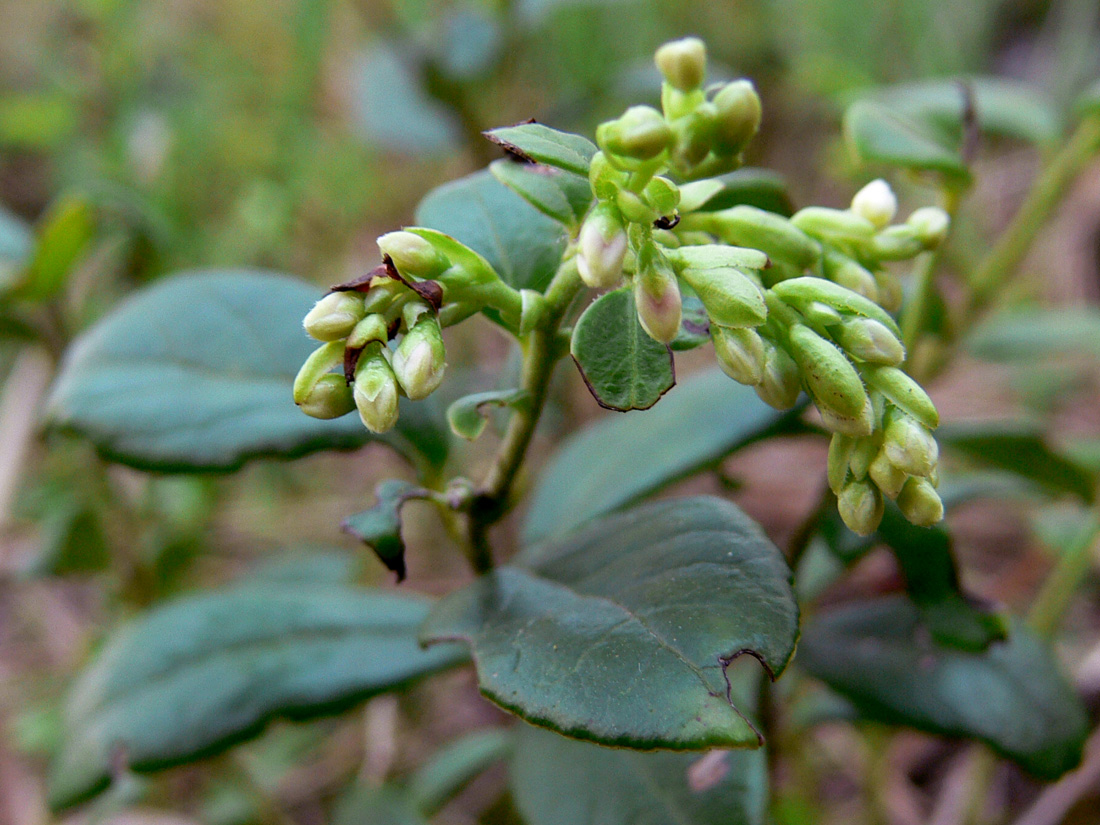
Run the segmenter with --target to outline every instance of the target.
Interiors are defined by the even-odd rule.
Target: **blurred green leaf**
[[[16,296],[34,301],[49,300],[61,292],[74,268],[88,252],[95,234],[95,219],[91,205],[85,199],[67,195],[54,202],[38,224],[33,252],[15,290]]]
[[[584,521],[643,498],[666,485],[717,463],[732,451],[769,435],[795,426],[799,411],[780,413],[760,400],[752,389],[732,381],[715,367],[689,377],[652,409],[643,414],[609,415],[564,440],[545,468],[533,493],[522,533],[528,543],[573,529]]]
[[[66,735],[63,749],[50,769],[49,798],[55,809],[72,805],[104,788],[120,763],[142,772],[197,758],[254,735],[275,715],[304,718],[332,712],[369,696],[397,688],[424,675],[450,666],[465,658],[458,646],[444,646],[425,652],[416,644],[416,629],[430,609],[430,601],[410,595],[358,589],[333,584],[256,582],[233,589],[190,597],[159,607],[118,632],[73,685],[66,707]]]
[[[597,151],[596,145],[583,136],[556,130],[538,123],[526,123],[513,126],[496,128],[485,132],[485,136],[513,156],[526,161],[553,167],[588,178],[591,160]]]
[[[391,785],[374,786],[360,785],[353,788],[340,799],[333,810],[332,825],[428,825],[428,820],[416,808],[409,794],[401,788]]]
[[[56,150],[76,132],[79,120],[79,111],[74,100],[58,93],[41,92],[20,94],[6,94],[0,98],[0,144],[18,150],[47,151]]]
[[[542,214],[503,184],[496,180],[487,169],[434,188],[419,204],[415,218],[417,224],[451,235],[484,257],[507,283],[516,288],[545,289],[556,271],[565,248],[565,231],[558,223]]]
[[[763,825],[767,822],[768,776],[765,751],[711,751],[706,754],[640,753],[577,742],[530,726],[521,726],[511,768],[511,788],[518,807],[528,825],[582,825],[587,822],[602,825]]]
[[[585,382],[596,401],[603,407],[622,412],[649,409],[675,384],[673,359],[670,348],[651,339],[639,323],[632,289],[626,287],[601,295],[586,308],[573,329],[570,352]]]
[[[483,432],[487,423],[488,407],[507,407],[518,409],[528,403],[529,394],[526,390],[516,389],[488,391],[465,396],[452,403],[447,409],[447,419],[452,431],[457,435],[468,440],[476,440]]]
[[[94,573],[107,569],[110,561],[110,551],[107,538],[104,532],[101,516],[93,506],[74,497],[70,496],[52,503],[42,524],[39,549],[34,560],[25,573],[34,577]]]
[[[952,180],[965,181],[969,179],[969,172],[960,152],[960,146],[917,119],[897,112],[878,103],[864,100],[850,106],[844,116],[844,130],[846,138],[859,159],[865,163],[881,163],[914,171],[939,173]]]
[[[429,760],[414,774],[409,783],[408,792],[417,810],[426,815],[432,815],[473,779],[495,763],[504,758],[512,748],[514,737],[512,731],[499,728],[493,728],[476,731],[449,742],[433,754]]]
[[[0,206],[0,295],[16,283],[17,277],[32,253],[34,241],[33,232],[27,224],[15,215]]]
[[[998,314],[974,329],[967,340],[969,348],[978,357],[995,361],[1024,361],[1076,355],[1100,358],[1100,310],[1090,307],[1039,308]]]
[[[785,559],[754,522],[733,505],[712,497],[661,501],[596,520],[568,536],[526,548],[516,558],[440,601],[420,630],[424,642],[465,641],[471,646],[483,694],[531,722],[580,738],[617,746],[690,750],[719,746],[758,747],[763,743],[752,722],[727,699],[726,666],[743,653],[750,653],[777,676],[786,667],[798,636],[798,612]]]
[[[436,48],[436,62],[440,71],[451,79],[463,81],[472,80],[489,72],[501,55],[504,45],[503,33],[500,23],[490,15],[490,11],[470,4],[461,7],[449,9],[443,18],[440,40]]]
[[[680,331],[675,339],[671,342],[670,347],[674,352],[691,350],[711,342],[710,329],[710,319],[702,302],[691,288],[685,283],[681,282],[680,286],[682,303],[682,314]]]
[[[1073,107],[1073,111],[1076,117],[1081,118],[1094,117],[1100,114],[1100,78],[1079,95]]]
[[[491,163],[489,168],[494,177],[519,195],[542,213],[573,230],[577,228],[592,202],[592,193],[587,177],[578,175],[547,166],[503,159]]]
[[[295,374],[315,345],[301,330],[301,320],[319,294],[312,286],[285,276],[258,271],[212,270],[181,274],[135,294],[80,337],[68,351],[47,406],[46,417],[52,425],[84,435],[107,457],[143,469],[179,472],[235,469],[256,456],[294,458],[316,450],[357,448],[372,438],[355,415],[329,421],[313,419],[296,409],[290,393]],[[436,465],[446,457],[446,436],[429,417],[429,409],[420,403],[403,405],[398,428],[380,439],[409,455],[418,455]]]
[[[410,500],[427,498],[430,494],[427,490],[402,480],[390,479],[379,483],[375,490],[376,504],[369,509],[349,517],[342,522],[343,529],[369,546],[388,569],[396,573],[399,582],[406,577],[405,547],[401,532],[401,507]]]
[[[804,629],[797,662],[853,702],[865,716],[892,724],[903,724],[936,733],[978,739],[1039,777],[1052,780],[1078,765],[1088,729],[1088,713],[1062,675],[1050,650],[1024,626],[1014,624],[1006,641],[992,644],[984,653],[970,653],[934,645],[925,634],[917,608],[901,596],[869,602],[856,603],[816,616]]]
[[[716,179],[722,184],[722,189],[706,201],[700,211],[717,211],[740,205],[749,205],[786,216],[790,216],[795,212],[784,177],[778,173],[768,169],[746,167],[723,175]]]

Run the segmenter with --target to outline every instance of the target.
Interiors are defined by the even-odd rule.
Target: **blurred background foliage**
[[[375,236],[410,221],[415,203],[433,186],[483,165],[499,154],[480,131],[533,117],[557,128],[586,132],[630,103],[657,101],[653,48],[674,36],[700,34],[725,75],[752,77],[765,103],[765,125],[747,160],[783,172],[796,203],[843,205],[869,172],[857,168],[840,139],[844,106],[875,86],[980,73],[1026,80],[1061,112],[1100,71],[1100,15],[1095,0],[472,0],[0,0],[0,283],[31,255],[33,236],[66,208],[91,215],[75,274],[52,322],[59,348],[138,285],[186,268],[255,266],[291,272],[323,286],[358,274],[376,262]],[[136,608],[188,587],[233,579],[289,548],[313,547],[308,559],[277,564],[309,564],[312,574],[385,580],[378,568],[348,574],[338,553],[315,546],[342,541],[334,525],[361,505],[373,480],[401,471],[399,460],[370,447],[371,461],[323,454],[290,466],[260,461],[233,478],[146,476],[106,465],[84,444],[59,437],[32,449],[10,509],[0,488],[0,821],[45,822],[40,777],[60,734],[59,702],[71,675],[109,628]],[[357,771],[381,776],[419,761],[429,744],[497,716],[481,704],[449,702],[468,677],[458,675],[343,719],[276,727],[255,743],[197,768],[118,784],[98,810],[106,815],[138,801],[217,823],[318,821],[324,803]],[[1023,363],[988,380],[989,366],[957,376],[936,397],[950,410],[1019,405],[1081,437],[1076,455],[1100,466],[1096,417],[1065,398],[1096,399],[1094,367],[1063,361]],[[1075,196],[1076,212],[1053,223],[1019,296],[1094,301],[1100,293],[1100,181],[1093,174]],[[964,268],[1011,214],[1040,158],[1041,149],[994,145],[985,153],[947,264]],[[739,501],[776,536],[790,531],[809,506],[818,480],[798,453],[735,460],[732,472],[747,479]],[[835,730],[802,768],[836,773],[827,820],[798,792],[783,800],[785,822],[846,821],[864,798],[838,754],[847,748],[865,762],[876,755]],[[975,590],[1011,602],[1027,592],[1037,575],[997,554],[1006,532],[1027,530],[1009,521],[965,532],[960,551],[976,564]],[[465,369],[471,389],[508,365],[507,352],[464,331],[456,333],[454,375]],[[462,574],[459,560],[427,548],[410,571],[415,588],[437,593]],[[0,374],[18,387],[19,320],[0,316]],[[1068,528],[1048,510],[1038,518],[1028,560],[1041,559]],[[403,742],[396,753],[364,751],[362,727],[392,735],[398,710]],[[491,783],[443,817],[458,824],[493,800]],[[561,403],[550,415],[551,429],[592,416],[591,402],[580,395],[579,411]],[[433,524],[411,523],[408,545],[431,548],[440,531]],[[931,191],[915,180],[898,182],[902,199],[919,206]],[[510,822],[507,812],[495,811],[485,821]]]

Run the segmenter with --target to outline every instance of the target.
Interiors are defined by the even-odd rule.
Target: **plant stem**
[[[997,242],[970,278],[971,298],[969,313],[971,317],[985,308],[1021,262],[1069,186],[1085,167],[1100,151],[1100,117],[1094,116],[1082,121],[1064,147],[1049,163],[1005,231],[1000,236]]]
[[[569,305],[582,286],[574,255],[569,251],[544,294],[545,310],[535,326],[520,343],[524,351],[520,387],[529,393],[528,403],[513,414],[492,465],[470,505],[468,534],[471,564],[478,573],[492,568],[491,550],[487,536],[488,529],[508,512],[512,488],[545,405],[551,374],[562,353],[557,343],[558,328]]]
[[[1080,584],[1090,570],[1093,554],[1093,550],[1100,533],[1100,512],[1094,509],[1064,551],[1043,583],[1033,603],[1027,619],[1032,628],[1041,635],[1049,637],[1056,631]]]

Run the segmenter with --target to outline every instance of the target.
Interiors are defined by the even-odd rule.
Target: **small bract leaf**
[[[932,644],[924,637],[918,609],[902,596],[854,604],[820,615],[806,627],[799,648],[799,664],[856,704],[865,716],[894,724],[904,724],[935,733],[977,739],[1041,778],[1054,779],[1077,765],[1088,730],[1088,717],[1083,705],[1060,673],[1051,651],[1023,625],[1013,625],[1007,640],[990,645],[984,653],[969,653]]]
[[[355,448],[373,439],[354,415],[324,421],[305,416],[293,403],[291,389],[297,372],[315,345],[301,330],[301,320],[317,299],[317,290],[304,282],[265,271],[209,270],[180,274],[137,293],[80,336],[67,354],[47,405],[47,422],[87,437],[107,457],[139,468],[173,472],[233,470],[257,455],[292,458],[317,450]],[[430,404],[403,404],[397,428],[380,440],[436,465],[446,458],[447,438],[430,417]]]
[[[506,159],[492,162],[489,168],[494,177],[514,191],[542,213],[571,229],[576,229],[592,203],[592,192],[587,178],[549,166],[521,163]]]
[[[376,504],[369,509],[349,517],[342,522],[342,529],[360,539],[372,549],[387,568],[396,573],[398,583],[406,577],[405,547],[401,532],[400,510],[408,500],[428,498],[429,491],[410,483],[400,480],[391,479],[382,482],[375,488]]]
[[[675,383],[672,354],[669,348],[653,340],[639,324],[633,291],[629,287],[604,294],[588,306],[574,327],[571,345],[571,354],[592,394],[601,406],[618,411],[640,410],[652,407]]]
[[[529,721],[575,737],[624,747],[687,750],[715,747],[758,747],[763,741],[754,726],[729,700],[725,668],[742,653],[752,654],[776,676],[786,667],[798,636],[798,612],[785,559],[753,522],[732,504],[711,497],[657,502],[595,521],[566,537],[527,548],[512,561],[443,600],[424,623],[421,638],[429,644],[460,639],[471,646],[483,694]]]
[[[559,131],[538,123],[526,123],[513,126],[496,128],[485,132],[485,136],[513,156],[527,161],[555,167],[587,178],[591,160],[597,150],[596,145],[580,135]]]
[[[423,199],[416,210],[415,223],[451,235],[484,257],[506,283],[515,288],[544,289],[557,269],[565,248],[565,230],[559,223],[541,213],[499,181],[486,169],[436,188]]]
[[[447,411],[447,419],[452,431],[457,435],[468,440],[476,440],[485,429],[489,412],[488,407],[509,407],[517,409],[526,403],[530,394],[525,390],[512,389],[478,393],[463,397],[452,403]]]
[[[103,788],[120,761],[134,771],[149,771],[201,756],[258,733],[276,715],[304,718],[329,712],[462,661],[462,649],[448,645],[424,652],[416,643],[416,629],[431,607],[425,598],[300,580],[292,583],[261,582],[187,598],[157,608],[118,633],[74,684],[66,708],[66,740],[51,769],[50,799],[55,808],[71,805]]]

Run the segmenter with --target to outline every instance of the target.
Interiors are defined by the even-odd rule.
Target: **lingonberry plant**
[[[1044,641],[1065,600],[1041,593],[1030,628],[962,592],[943,519],[945,508],[989,489],[980,483],[939,487],[938,410],[921,385],[950,362],[954,345],[1008,277],[1064,186],[1100,148],[1100,109],[1086,97],[1075,134],[1054,157],[1016,223],[976,269],[959,311],[949,318],[933,274],[970,179],[969,154],[987,107],[1015,105],[981,85],[910,90],[853,105],[846,134],[861,160],[920,173],[934,181],[941,200],[898,219],[898,201],[885,179],[869,181],[844,209],[810,206],[794,211],[774,179],[740,164],[762,121],[761,100],[748,80],[706,85],[704,44],[690,37],[660,47],[661,109],[637,105],[596,129],[595,142],[533,122],[488,131],[504,155],[486,170],[434,190],[420,205],[416,225],[378,237],[381,265],[320,297],[294,279],[262,272],[196,273],[156,285],[120,307],[73,346],[49,403],[55,425],[82,433],[111,459],[158,472],[232,470],[256,455],[289,457],[381,439],[409,458],[418,478],[379,483],[374,505],[344,522],[402,580],[407,569],[401,517],[407,501],[429,501],[478,577],[440,599],[325,579],[264,578],[160,606],[113,638],[72,688],[65,741],[52,772],[52,799],[61,808],[85,800],[118,779],[207,755],[257,732],[274,716],[320,716],[449,668],[472,664],[482,694],[526,723],[469,734],[403,780],[350,789],[333,814],[339,822],[424,822],[470,778],[505,757],[517,812],[532,825],[799,822],[787,807],[769,804],[769,766],[807,727],[825,718],[874,720],[978,741],[1042,779],[1058,777],[1080,761],[1088,716]],[[749,444],[794,433],[829,439],[822,497],[784,554],[738,507],[718,497],[642,499]],[[514,381],[456,399],[445,411],[450,432],[468,441],[483,437],[494,408],[502,408],[503,432],[485,473],[457,467],[433,401],[450,380],[444,329],[486,317],[514,341],[521,358]],[[559,365],[570,357],[599,405],[623,413],[570,437],[542,469],[526,501],[523,471]],[[1091,501],[1094,480],[1035,436],[955,429],[944,444]],[[857,559],[881,544],[897,556],[906,592],[821,610],[817,597]],[[709,344],[720,367],[675,380],[674,354]],[[523,502],[520,552],[506,559],[492,529]],[[1090,523],[1056,586],[1072,588],[1097,527]],[[1011,454],[1024,445],[1053,475],[1014,465]],[[814,678],[842,697],[826,703]]]

